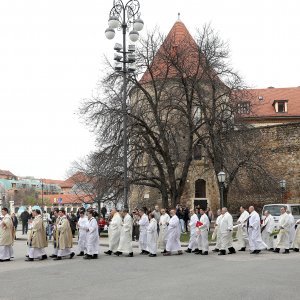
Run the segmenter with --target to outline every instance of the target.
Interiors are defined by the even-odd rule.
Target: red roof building
[[[300,87],[284,88],[275,88],[272,87],[264,89],[253,89],[249,90],[251,100],[247,99],[242,99],[241,103],[243,110],[243,120],[250,124],[257,126],[263,126],[280,124],[296,122],[300,122]],[[250,103],[252,107],[250,112]],[[246,110],[248,106],[249,110]]]

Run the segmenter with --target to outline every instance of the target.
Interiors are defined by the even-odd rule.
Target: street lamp
[[[42,215],[43,213],[43,209],[44,201],[44,197],[43,199],[44,195],[43,196],[44,192],[44,186],[43,179],[39,180],[41,181],[42,195]]]
[[[282,202],[284,202],[284,194],[286,190],[286,180],[283,179],[282,181],[281,179],[279,183],[281,191]]]
[[[220,192],[221,196],[220,194],[221,197],[220,202],[220,207],[221,209],[224,205],[224,184],[226,177],[226,176],[225,172],[221,171],[217,174],[217,175],[219,183],[220,183],[220,188],[221,194]]]
[[[124,186],[124,207],[128,209],[128,172],[127,153],[128,151],[127,138],[127,74],[136,71],[134,50],[135,46],[131,44],[127,49],[126,42],[126,34],[130,27],[133,29],[129,32],[129,38],[132,42],[136,42],[139,37],[139,31],[143,30],[144,23],[141,19],[139,14],[140,4],[138,0],[131,0],[124,4],[122,0],[114,0],[112,9],[109,14],[108,27],[105,31],[106,39],[112,40],[115,36],[115,29],[122,29],[123,40],[123,44],[116,43],[113,49],[117,52],[114,58],[116,62],[114,71],[123,73],[123,88],[122,103],[123,125],[123,148]]]

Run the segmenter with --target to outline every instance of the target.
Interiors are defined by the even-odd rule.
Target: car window
[[[300,206],[291,206],[291,209],[292,215],[300,215]]]
[[[264,207],[264,211],[268,210],[272,216],[280,216],[280,208],[284,206],[274,205],[267,205],[265,206]]]

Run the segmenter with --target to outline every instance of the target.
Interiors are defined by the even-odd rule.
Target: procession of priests
[[[264,211],[262,220],[252,205],[247,209],[241,206],[240,215],[235,224],[232,216],[225,206],[218,210],[216,220],[212,221],[205,209],[189,209],[188,228],[190,232],[188,246],[185,252],[203,256],[209,254],[209,236],[212,231],[211,241],[215,241],[215,247],[212,251],[219,255],[236,254],[233,242],[233,232],[236,231],[236,245],[239,251],[249,250],[251,254],[259,254],[263,250],[286,254],[290,253],[291,248],[294,252],[299,252],[300,246],[300,220],[295,220],[291,213],[284,206],[280,208],[280,216],[277,224],[269,210]],[[118,210],[114,208],[110,210],[108,230],[108,250],[103,253],[109,255],[133,257],[133,234],[134,226],[138,226],[139,234],[139,249],[140,255],[146,255],[153,258],[157,256],[158,250],[164,256],[179,255],[183,254],[180,238],[182,227],[176,209],[167,210],[156,207],[152,213],[145,208],[135,209],[131,215],[128,209]],[[88,260],[98,259],[99,249],[98,213],[92,209],[85,210],[84,208],[79,209],[77,226],[78,232],[78,238],[77,249],[73,248],[73,237],[69,219],[67,217],[64,207],[53,209],[53,254],[49,256],[55,260],[71,259],[76,255]],[[49,259],[46,252],[48,245],[46,230],[41,211],[34,208],[28,228],[26,261],[30,262]],[[14,257],[13,246],[15,235],[15,229],[13,219],[9,214],[8,209],[4,207],[1,211],[0,222],[0,262],[10,261]]]

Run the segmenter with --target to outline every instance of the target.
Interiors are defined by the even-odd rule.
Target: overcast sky
[[[0,130],[1,134],[0,169],[7,169],[20,176],[30,175],[40,178],[64,179],[71,162],[89,153],[94,148],[94,137],[80,121],[76,113],[82,99],[90,97],[101,75],[104,54],[113,57],[113,42],[122,40],[119,32],[114,41],[106,41],[104,33],[107,26],[108,14],[112,6],[113,0],[1,0],[0,5]],[[192,0],[140,0],[142,16],[146,26],[144,32],[152,29],[157,25],[163,33],[167,34],[177,19],[177,13],[181,12],[181,19],[192,33],[204,24],[210,22],[215,30],[230,44],[233,65],[241,74],[248,85],[255,87],[288,87],[300,85],[299,71],[300,67],[300,0],[280,0],[212,0],[208,1]]]

